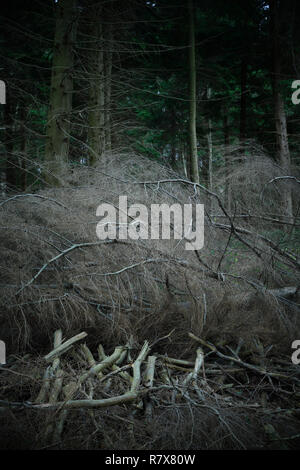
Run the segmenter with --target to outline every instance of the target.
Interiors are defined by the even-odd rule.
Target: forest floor
[[[296,449],[300,447],[300,370],[291,344],[300,339],[299,292],[300,281],[298,232],[284,233],[270,215],[279,191],[270,189],[263,200],[258,198],[270,177],[270,161],[261,157],[259,180],[256,160],[253,175],[248,167],[247,194],[244,179],[245,169],[237,175],[232,191],[241,207],[236,207],[235,218],[224,211],[222,192],[210,193],[194,186],[161,165],[129,155],[110,156],[109,171],[104,167],[74,169],[67,173],[61,187],[1,196],[0,259],[0,339],[6,343],[7,361],[0,368],[0,449],[75,449],[138,450]],[[99,240],[96,235],[97,206],[108,203],[117,208],[120,195],[127,195],[128,204],[201,203],[206,207],[204,248],[190,252],[179,240]],[[256,210],[256,218],[238,216],[247,213],[243,203]]]
[[[7,366],[1,368],[0,380],[1,384],[0,416],[1,430],[0,443],[1,449],[55,449],[162,450],[277,449],[299,449],[300,442],[299,423],[299,372],[287,357],[261,356],[259,365],[243,361],[233,352],[226,354],[195,338],[198,345],[194,362],[160,355],[152,355],[147,343],[138,351],[127,346],[117,348],[107,357],[102,346],[98,348],[98,357],[90,351],[86,344],[73,344],[69,350],[64,349],[57,355],[42,358],[31,355],[9,357]]]

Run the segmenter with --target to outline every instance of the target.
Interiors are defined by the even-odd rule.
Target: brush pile
[[[111,155],[95,168],[68,168],[61,187],[5,196],[0,201],[0,331],[7,348],[7,365],[0,370],[1,392],[1,446],[77,448],[138,449],[240,448],[293,446],[299,442],[299,371],[291,360],[293,341],[300,339],[300,271],[299,216],[291,224],[280,211],[277,179],[280,170],[264,155],[253,156],[253,172],[250,158],[231,174],[230,187],[237,205],[228,208],[224,196],[224,181],[221,176],[215,183],[216,193],[200,185],[195,185],[157,163],[131,155]],[[171,223],[171,240],[134,239],[100,240],[96,237],[97,207],[107,202],[119,211],[119,195],[127,196],[128,206],[139,203],[149,208],[151,204],[205,204],[204,248],[190,252],[185,249],[185,240],[175,239]],[[66,338],[86,339],[86,344],[75,343],[61,355],[48,356],[55,335],[54,351],[67,344],[62,339],[62,330]]]
[[[258,343],[256,361],[246,362],[239,356],[239,350],[225,353],[191,333],[190,337],[195,343],[193,360],[185,360],[152,353],[156,346],[145,341],[138,352],[129,343],[123,346],[117,346],[110,355],[106,355],[103,346],[99,344],[96,357],[85,343],[77,344],[88,336],[83,332],[62,343],[62,330],[56,330],[54,337],[54,349],[33,366],[32,357],[17,358],[1,370],[1,388],[5,393],[6,399],[0,399],[1,429],[7,431],[1,436],[3,449],[16,445],[16,440],[11,441],[16,423],[10,420],[13,415],[19,425],[30,419],[30,426],[22,440],[21,447],[36,449],[47,448],[130,449],[245,449],[249,448],[296,449],[300,443],[300,436],[297,432],[299,421],[300,382],[297,367],[280,358],[275,358]],[[19,426],[15,434],[22,432]]]

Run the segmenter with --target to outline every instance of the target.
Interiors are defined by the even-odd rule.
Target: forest
[[[260,450],[300,450],[300,3],[295,0],[13,0],[1,7],[0,60],[0,450],[179,451],[190,454],[195,451]]]

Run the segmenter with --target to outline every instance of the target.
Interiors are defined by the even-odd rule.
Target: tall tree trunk
[[[285,175],[290,175],[290,157],[287,127],[286,116],[283,99],[281,94],[280,87],[281,63],[281,49],[279,31],[279,8],[281,4],[280,0],[273,0],[270,2],[271,22],[272,57],[272,82],[274,105],[274,115],[275,119],[277,143],[278,159]],[[284,182],[281,193],[282,197],[282,203],[284,214],[293,222],[292,192],[288,182]]]
[[[224,152],[225,174],[225,205],[229,212],[230,212],[231,208],[231,191],[229,179],[230,171],[229,147],[230,141],[229,130],[229,126],[228,113],[226,109],[222,112],[224,112],[223,117],[223,121],[224,143]]]
[[[18,164],[14,149],[15,140],[14,142],[15,135],[14,128],[14,113],[16,113],[16,110],[14,110],[11,100],[11,96],[8,96],[6,104],[4,108],[5,135],[5,142],[6,164],[6,177],[5,190],[16,190],[17,184],[17,170]]]
[[[188,0],[189,20],[189,130],[190,152],[190,180],[196,183],[199,183],[199,173],[198,164],[197,145],[196,122],[196,72],[195,49],[195,31],[194,20],[195,22],[194,13],[194,4],[193,0]]]
[[[105,140],[106,150],[111,151],[112,146],[111,139],[111,102],[112,80],[112,75],[113,53],[113,29],[112,24],[106,25],[108,50],[105,55]]]
[[[170,112],[170,122],[171,142],[171,147],[170,162],[171,166],[175,169],[177,163],[176,158],[177,151],[176,140],[176,110],[172,107],[171,111]]]
[[[26,152],[27,136],[25,124],[26,118],[26,109],[24,105],[21,110],[21,125],[20,132],[21,136],[20,155],[20,167],[21,171],[20,186],[23,192],[26,190],[27,182],[26,159]]]
[[[70,130],[70,123],[72,107],[73,79],[73,47],[76,35],[77,15],[76,0],[61,0],[55,5],[56,11],[56,28],[55,33],[51,83],[50,100],[46,138],[45,161],[45,178],[48,183],[52,185],[59,185],[59,174],[61,169],[68,160],[69,152]]]
[[[212,191],[212,180],[213,176],[212,171],[213,153],[212,136],[212,123],[210,118],[208,118],[208,130],[207,134],[208,152],[208,165],[207,180],[207,184],[210,191]],[[207,100],[209,101],[211,97],[211,88],[207,87]]]
[[[239,138],[241,147],[243,147],[245,142],[246,136],[246,123],[247,101],[247,63],[246,58],[243,58],[241,64],[241,86],[240,109],[240,136]]]
[[[102,5],[97,5],[95,9],[91,10],[92,14],[90,18],[91,24],[91,34],[93,41],[93,52],[90,56],[90,75],[89,84],[90,88],[89,93],[89,107],[88,122],[89,126],[88,133],[89,157],[89,164],[92,165],[96,164],[104,150],[105,146],[105,88],[104,65],[104,46],[103,41],[104,29],[104,25],[101,23]]]

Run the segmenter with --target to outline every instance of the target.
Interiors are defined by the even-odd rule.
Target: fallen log
[[[66,341],[53,349],[50,353],[47,354],[44,358],[47,362],[51,362],[52,361],[57,357],[61,355],[71,348],[75,342],[77,342],[87,336],[87,332],[82,332]]]

